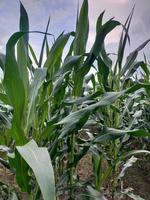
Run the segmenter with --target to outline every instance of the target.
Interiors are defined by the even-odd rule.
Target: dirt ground
[[[130,187],[134,189],[134,194],[136,194],[145,199],[146,200],[150,200],[150,163],[146,162],[145,163],[139,162],[141,163],[135,164],[128,170],[126,175],[124,181],[125,186]]]
[[[128,170],[124,179],[124,186],[125,188],[130,187],[134,189],[133,192],[134,194],[138,195],[146,200],[150,200],[150,163],[149,163],[145,161],[143,164],[143,162],[139,162],[135,164],[130,168]],[[15,187],[15,190],[18,190],[18,188],[16,188],[16,182],[15,184],[14,174],[5,168],[4,166],[0,165],[0,200],[10,200],[6,197],[8,196],[8,191],[6,192],[5,190],[7,189],[3,186],[2,182],[10,188]],[[86,155],[79,163],[76,171],[80,178],[80,179],[84,181],[89,180],[92,175],[91,157],[90,155]],[[21,199],[24,200],[28,200],[27,194],[21,193]],[[121,199],[124,200],[129,200],[132,198],[125,197]],[[62,199],[64,200],[66,198]]]

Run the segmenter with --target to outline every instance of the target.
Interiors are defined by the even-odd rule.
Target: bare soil
[[[133,167],[129,168],[124,178],[124,188],[128,188],[129,187],[133,188],[133,193],[137,195],[138,195],[146,200],[150,200],[150,163],[146,161],[141,161],[131,166]],[[24,193],[20,193],[19,188],[17,188],[15,180],[15,176],[12,172],[7,169],[2,165],[0,165],[0,200],[9,200],[9,196],[8,198],[9,192],[7,191],[8,192],[3,191],[3,184],[8,187],[11,191],[15,188],[15,191],[18,191],[21,200],[28,200],[28,196]],[[78,165],[76,172],[81,180],[84,181],[90,181],[92,174],[92,163],[91,156],[87,153],[81,160]],[[124,200],[129,200],[132,198],[126,197],[125,197],[121,199]],[[63,200],[67,199],[63,198]],[[112,200],[109,198],[108,198],[108,199]]]
[[[126,187],[130,187],[134,189],[134,191],[133,192],[146,200],[150,200],[150,163],[148,162],[143,163],[142,161],[137,164],[136,163],[128,170],[124,180],[124,184]]]

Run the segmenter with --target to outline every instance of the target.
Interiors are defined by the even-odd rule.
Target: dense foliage
[[[3,71],[4,77],[0,85],[0,151],[3,152],[0,162],[15,173],[17,183],[21,191],[28,193],[30,199],[38,200],[39,199],[50,200],[61,199],[62,194],[69,199],[106,199],[103,194],[105,186],[108,188],[111,198],[115,200],[123,195],[128,195],[134,199],[136,195],[131,195],[130,191],[123,187],[123,177],[126,170],[138,159],[133,155],[141,153],[149,154],[147,145],[141,145],[149,140],[150,134],[150,111],[150,70],[149,65],[145,57],[142,61],[138,61],[138,54],[147,44],[150,40],[146,41],[125,57],[125,49],[128,42],[130,42],[129,29],[133,13],[131,12],[124,25],[114,19],[104,22],[103,19],[104,12],[98,17],[96,27],[96,37],[90,51],[86,53],[86,48],[89,30],[88,7],[88,1],[84,0],[77,19],[76,30],[68,33],[61,33],[58,38],[54,40],[53,45],[49,47],[49,41],[53,39],[53,35],[48,33],[49,20],[45,32],[41,33],[36,31],[35,34],[45,34],[39,59],[37,58],[31,45],[29,45],[29,36],[30,36],[28,15],[22,4],[20,6],[20,31],[13,34],[6,44],[6,55],[1,54],[0,59],[0,66]],[[114,61],[105,49],[105,37],[118,26],[122,26],[122,32],[118,46],[118,51]],[[87,153],[92,157],[93,173],[90,181],[84,181],[77,175],[76,169],[79,162]],[[140,142],[142,150],[130,148],[130,143],[135,140]],[[19,199],[19,195],[13,188],[11,199]],[[63,54],[66,44],[71,44],[66,55]],[[42,57],[46,53],[46,60]]]

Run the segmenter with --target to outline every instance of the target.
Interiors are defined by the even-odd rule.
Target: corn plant
[[[136,109],[132,108],[133,103],[139,98],[141,102],[142,109],[146,110],[145,102],[149,105],[149,91],[150,87],[149,78],[149,68],[146,60],[137,62],[136,59],[139,51],[143,49],[149,41],[149,39],[132,52],[128,56],[124,65],[124,52],[126,44],[129,39],[129,29],[133,13],[132,11],[124,25],[119,44],[117,57],[114,65],[105,48],[105,38],[112,30],[121,25],[121,23],[113,19],[103,23],[104,12],[99,15],[96,26],[96,35],[95,40],[89,52],[86,51],[89,29],[88,6],[88,0],[84,0],[78,15],[76,25],[76,30],[68,33],[63,32],[56,38],[51,47],[48,42],[55,37],[48,32],[50,20],[49,18],[45,32],[34,31],[30,32],[28,15],[22,4],[20,4],[20,27],[19,32],[14,33],[7,42],[6,49],[6,55],[0,55],[0,65],[4,74],[0,89],[0,93],[1,109],[0,114],[2,122],[1,129],[1,144],[8,146],[7,159],[2,161],[7,167],[14,170],[18,186],[24,192],[28,193],[28,199],[32,199],[36,200],[40,199],[49,200],[59,199],[63,195],[68,199],[106,199],[101,192],[104,185],[108,184],[112,199],[116,199],[117,189],[127,167],[123,167],[121,173],[120,170],[127,158],[140,153],[150,153],[146,150],[135,150],[127,151],[125,146],[130,137],[149,137],[149,130],[147,125],[135,127],[134,123],[130,124],[126,122],[127,115],[129,120],[134,117],[133,121],[137,120],[136,113],[132,114]],[[89,152],[92,154],[93,164],[93,177],[90,183],[82,182],[76,173],[76,168],[80,160]],[[40,34],[44,37],[39,58],[36,55],[29,41],[30,34]],[[139,79],[135,79],[136,73],[141,68],[145,82],[140,82]],[[71,44],[66,55],[63,55],[64,48],[69,41]],[[86,132],[86,127],[96,127],[96,133],[90,132]],[[79,136],[82,129],[86,135],[88,133],[88,138]],[[79,187],[83,189],[83,193],[76,195]],[[89,75],[93,66],[96,72]],[[133,158],[126,163],[133,164]],[[149,117],[145,116],[144,121],[148,120]],[[126,193],[121,188],[119,192]],[[47,59],[43,59],[45,53]]]

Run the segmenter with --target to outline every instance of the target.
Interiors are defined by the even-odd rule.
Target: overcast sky
[[[131,38],[131,49],[133,49],[141,43],[150,37],[150,0],[89,0],[89,7],[90,29],[89,40],[88,47],[90,47],[94,40],[95,34],[95,26],[96,20],[99,14],[105,9],[105,20],[114,17],[118,20],[124,23],[132,8],[134,4],[136,5],[134,15],[132,22],[132,26],[130,30]],[[48,17],[51,16],[51,22],[49,31],[57,36],[64,30],[67,32],[75,30],[76,12],[77,4],[77,0],[21,0],[26,9],[28,13],[30,22],[30,30],[39,30],[44,31],[47,23]],[[19,0],[0,0],[0,52],[4,52],[6,43],[11,34],[18,31],[19,17]],[[120,30],[117,29],[108,37],[106,42],[109,49],[113,51],[115,48],[119,39]],[[38,52],[41,47],[41,36],[32,35],[30,41],[32,45]],[[146,49],[146,53],[150,56],[149,50],[150,48],[150,44]],[[79,0],[80,6],[83,0]]]

